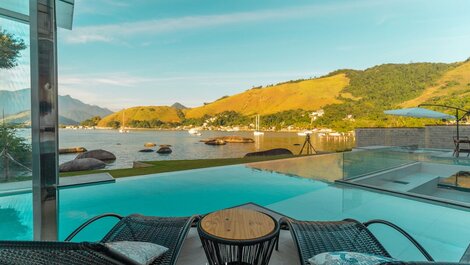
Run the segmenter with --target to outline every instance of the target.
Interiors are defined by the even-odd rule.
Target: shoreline
[[[125,127],[121,129],[132,131],[163,131],[176,132],[183,131],[187,132],[190,129],[195,127],[181,128],[137,128]],[[103,130],[116,131],[120,130],[110,127],[82,127],[71,127],[59,128],[65,130],[84,130],[82,131],[91,130]],[[354,131],[344,132],[338,132],[334,130],[327,128],[319,129],[311,133],[313,134],[324,133],[328,134],[329,133],[339,133],[343,136],[354,136]],[[238,130],[216,129],[200,129],[201,132],[210,131],[217,132],[238,133],[242,133],[253,132],[256,130],[252,129],[242,130],[243,129]],[[289,130],[260,130],[261,132],[280,133],[300,133],[306,131],[313,131],[308,129],[293,129]]]

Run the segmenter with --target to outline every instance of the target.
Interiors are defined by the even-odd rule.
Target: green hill
[[[275,127],[280,128],[292,125],[305,128],[310,127],[326,127],[344,131],[359,127],[416,126],[421,126],[427,123],[439,123],[440,121],[396,117],[384,115],[383,111],[389,109],[416,106],[422,103],[432,103],[445,104],[470,109],[470,60],[449,64],[437,63],[384,64],[361,70],[341,69],[319,78],[291,81],[263,87],[256,87],[235,95],[223,97],[213,102],[191,109],[178,109],[170,107],[136,107],[120,112],[111,115],[102,120],[98,126],[119,126],[123,119],[127,127],[150,127],[173,126],[177,124],[200,126],[204,123],[215,126],[248,125],[253,122],[253,115],[260,113],[263,127]],[[309,115],[313,110],[324,109],[324,115],[312,122]]]
[[[160,125],[167,124],[177,123],[181,122],[183,116],[180,110],[171,107],[165,106],[139,106],[126,109],[120,111],[107,116],[102,119],[98,124],[99,127],[119,127],[123,125],[126,127],[131,127],[148,128],[159,127]]]
[[[221,99],[203,106],[184,111],[187,118],[199,118],[205,115],[213,115],[228,111],[234,111],[244,115],[250,115],[259,114],[264,115],[276,113],[289,110],[301,109],[308,110],[315,110],[329,104],[338,103],[342,102],[340,98],[342,90],[349,84],[349,80],[345,74],[338,74],[329,77],[297,81],[292,81],[272,86],[255,88],[249,90],[242,93],[227,97]],[[344,98],[350,95],[345,93]]]

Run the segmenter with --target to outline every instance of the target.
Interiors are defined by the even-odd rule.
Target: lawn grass
[[[148,161],[142,162],[153,166],[148,167],[138,168],[117,169],[107,170],[98,170],[74,172],[61,173],[60,177],[76,176],[80,175],[100,173],[108,173],[115,178],[119,178],[142,175],[159,173],[176,171],[211,167],[231,165],[273,160],[292,157],[293,156],[281,156],[257,157],[235,158],[213,159],[183,160],[152,161]]]

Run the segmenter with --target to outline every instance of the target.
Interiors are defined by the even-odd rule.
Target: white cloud
[[[321,5],[319,4],[299,7],[248,12],[243,12],[214,15],[191,16],[163,19],[158,19],[103,25],[77,27],[71,31],[64,31],[64,37],[67,43],[113,42],[139,34],[146,35],[152,35],[183,30],[203,28],[220,26],[230,24],[246,23],[250,22],[287,19],[294,19],[311,16],[326,15],[332,12],[342,12],[352,9],[362,9],[365,5],[369,7],[375,4],[383,4],[383,1],[362,0],[364,1],[354,1],[342,3],[328,4]]]

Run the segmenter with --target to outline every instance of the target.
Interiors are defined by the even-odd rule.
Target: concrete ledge
[[[59,180],[59,188],[66,188],[76,186],[87,185],[91,185],[115,182],[115,179],[108,173],[96,173],[98,174],[93,174],[77,176],[67,177],[61,177]],[[31,192],[32,188],[32,181],[18,181],[20,182],[0,183],[0,195],[5,195]]]
[[[106,183],[115,182],[115,179],[108,173],[95,173],[97,174],[81,175],[82,176],[63,177],[59,179],[59,186],[60,188],[64,187],[68,187],[82,185],[90,185]]]

